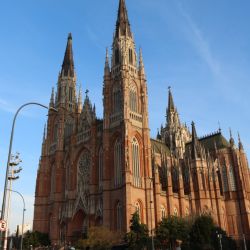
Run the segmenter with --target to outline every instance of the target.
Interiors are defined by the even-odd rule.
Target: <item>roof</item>
[[[170,156],[170,151],[168,147],[162,142],[151,138],[150,141],[151,139],[151,147],[153,151],[154,149],[155,153],[162,154],[160,153],[164,153],[169,156]]]
[[[213,150],[215,149],[215,142],[216,144],[217,149],[221,149],[226,148],[230,146],[230,144],[222,134],[220,131],[215,133],[198,139],[201,144],[207,149],[212,151]],[[190,142],[185,145],[188,146],[192,143]]]

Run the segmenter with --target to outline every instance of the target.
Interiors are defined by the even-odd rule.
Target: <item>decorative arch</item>
[[[174,209],[174,213],[173,211],[174,216],[176,216],[177,218],[178,214],[178,210],[175,206]]]
[[[142,224],[143,220],[143,208],[142,201],[141,200],[137,200],[134,205],[135,209],[138,214],[139,218]]]
[[[161,215],[161,219],[167,218],[166,217],[166,210],[164,206],[162,204],[160,210]]]
[[[132,163],[133,181],[133,185],[137,187],[141,187],[142,184],[141,179],[140,155],[140,149],[139,144],[135,136],[134,138],[133,136],[132,141]]]

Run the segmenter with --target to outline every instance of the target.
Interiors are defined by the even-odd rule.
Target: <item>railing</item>
[[[130,119],[137,120],[135,121],[142,122],[142,115],[131,111],[130,114]]]

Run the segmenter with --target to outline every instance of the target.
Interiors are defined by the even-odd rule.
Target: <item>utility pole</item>
[[[6,249],[7,249],[8,238],[9,222],[11,207],[11,197],[12,185],[13,181],[17,180],[19,179],[19,175],[16,174],[19,174],[21,172],[22,168],[17,166],[23,161],[20,159],[20,155],[18,152],[14,155],[11,155],[11,159],[9,165],[10,169],[8,177],[7,199],[7,203],[6,220],[6,231],[4,232],[5,234],[3,248]]]

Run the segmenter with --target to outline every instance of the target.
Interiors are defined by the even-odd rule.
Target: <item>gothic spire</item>
[[[241,141],[240,135],[238,131],[238,144],[239,150],[242,150],[240,151],[244,150],[243,145]]]
[[[80,84],[79,89],[78,98],[77,102],[78,108],[78,112],[81,113],[82,107],[82,89]]]
[[[61,76],[67,76],[74,77],[74,62],[73,58],[72,41],[72,36],[70,32],[68,36],[67,44],[66,48],[63,62],[62,67]]]
[[[54,86],[52,89],[50,101],[50,105],[48,106],[52,107],[56,106],[55,105],[54,99],[55,101],[54,94]]]
[[[125,0],[120,0],[119,4],[118,15],[116,25],[116,33],[115,37],[117,38],[121,36],[127,36],[132,37],[131,29],[130,28],[130,24],[128,18],[127,10],[126,7]]]
[[[105,71],[104,69],[106,75],[107,72],[108,73],[110,73],[109,59],[108,48],[107,46],[106,51],[105,66]]]
[[[144,70],[144,66],[142,53],[142,49],[140,47],[139,61],[139,69],[143,75],[145,73]]]
[[[197,144],[198,140],[196,131],[195,124],[196,123],[192,122],[192,141],[191,145],[192,145],[191,151],[191,155],[192,159],[196,159],[197,157]]]
[[[173,99],[170,85],[168,88],[169,89],[168,104],[168,112],[173,111],[174,111],[175,108]]]
[[[232,132],[231,128],[229,128],[230,136],[230,140],[229,140],[231,148],[232,147],[233,147],[235,143],[234,140],[233,135],[232,137]]]

